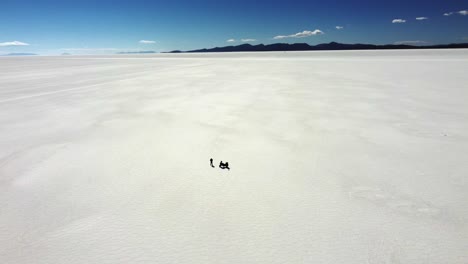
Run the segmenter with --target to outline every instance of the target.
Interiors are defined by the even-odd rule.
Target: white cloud
[[[399,41],[394,43],[394,44],[399,45],[416,45],[427,44],[427,42],[418,40],[413,40],[415,41]]]
[[[316,35],[324,34],[325,33],[318,29],[317,29],[313,31],[309,31],[305,30],[305,31],[290,35],[282,35],[276,36],[272,39],[276,39],[293,38],[299,38],[308,37]]]
[[[402,19],[395,19],[391,22],[394,23],[406,23],[406,20]]]
[[[139,43],[142,44],[155,44],[156,42],[157,41],[149,40],[140,40]]]
[[[461,11],[454,12],[450,12],[444,13],[444,16],[451,16],[455,14],[464,15],[462,16],[468,15],[468,10],[459,10]]]
[[[341,26],[336,26],[336,29],[339,30],[343,29],[345,27]]]
[[[254,39],[241,39],[242,42],[255,42],[258,40]]]
[[[229,39],[225,42],[233,43],[231,42],[236,42],[236,40],[234,39]]]
[[[423,20],[427,20],[430,18],[426,17],[417,17],[416,20],[422,21]]]
[[[18,41],[14,41],[10,42],[6,42],[0,43],[0,47],[17,46],[29,46],[29,44],[27,43],[22,42]]]

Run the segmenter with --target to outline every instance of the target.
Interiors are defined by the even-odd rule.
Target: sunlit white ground
[[[468,50],[429,51],[411,51],[312,52],[120,56],[0,58],[0,263],[101,263],[270,263],[422,263],[468,263]],[[221,160],[230,162],[231,171],[209,167],[211,157],[217,166]]]

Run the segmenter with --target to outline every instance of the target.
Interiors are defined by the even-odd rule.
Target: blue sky
[[[15,52],[32,52],[42,54],[60,54],[65,52],[75,54],[106,54],[121,51],[152,50],[158,51],[183,50],[248,43],[255,44],[266,44],[279,42],[316,44],[333,41],[348,43],[364,43],[385,44],[403,42],[419,44],[434,44],[468,42],[468,0],[459,0],[405,1],[401,0],[387,1],[365,0],[280,1],[250,0],[227,1],[201,0],[157,0],[153,1],[133,0],[96,1],[82,0],[1,0],[0,5],[0,54]]]

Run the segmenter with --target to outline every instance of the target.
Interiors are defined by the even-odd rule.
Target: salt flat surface
[[[112,56],[0,58],[0,263],[234,263],[461,263],[468,262],[468,50],[417,51],[304,52],[272,53],[130,55]],[[212,169],[209,165],[209,158],[230,162],[231,170]]]

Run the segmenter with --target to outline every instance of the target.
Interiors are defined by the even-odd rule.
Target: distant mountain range
[[[10,54],[0,55],[3,56],[35,56],[39,54],[29,53],[8,53]]]
[[[134,51],[132,52],[119,52],[116,54],[151,54],[156,53],[158,52],[152,51]]]
[[[315,45],[310,45],[306,43],[299,43],[293,44],[281,43],[266,45],[262,44],[256,45],[246,44],[235,46],[218,47],[209,49],[202,49],[186,51],[180,51],[178,50],[172,51],[169,53],[181,53],[185,52],[190,53],[223,52],[251,52],[274,51],[313,51],[336,50],[379,50],[402,49],[453,49],[468,48],[468,43],[455,44],[418,46],[399,44],[380,45],[368,44],[345,44],[334,42]]]

